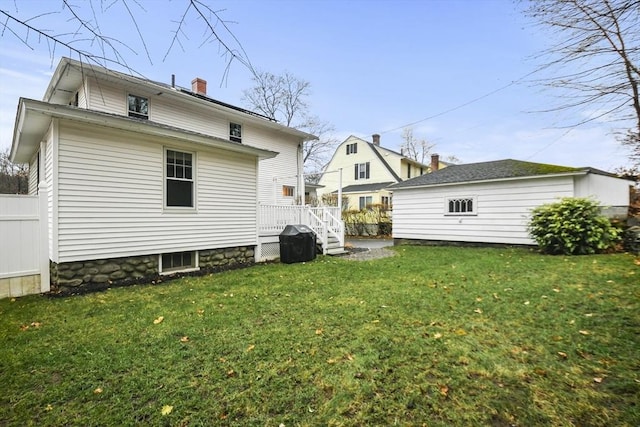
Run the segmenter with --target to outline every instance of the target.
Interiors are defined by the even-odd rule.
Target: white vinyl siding
[[[471,242],[479,242],[517,244],[534,244],[527,232],[527,225],[531,209],[542,204],[556,201],[561,197],[573,197],[573,177],[558,177],[546,179],[517,180],[508,182],[470,184],[395,190],[393,194],[393,238]],[[445,214],[443,203],[450,198],[468,198],[470,193],[475,195],[476,215],[470,216],[458,216]]]
[[[268,149],[279,153],[276,157],[259,161],[260,176],[259,183],[259,202],[266,204],[282,204],[289,205],[295,203],[295,198],[284,196],[282,189],[283,185],[295,187],[297,196],[298,184],[297,180],[299,159],[298,158],[298,145],[300,141],[286,135],[245,125],[243,129],[243,143],[254,147]]]
[[[36,153],[29,163],[28,188],[28,195],[36,195],[38,191],[37,192],[38,186],[38,159],[40,155],[40,152],[36,152]]]
[[[147,138],[134,133],[84,127],[67,123],[61,126],[59,156],[59,262],[175,252],[252,245],[256,245],[256,172],[256,157],[230,153],[222,150],[206,149],[159,138]],[[165,146],[197,152],[196,160],[197,210],[188,213],[163,211],[163,151]]]
[[[97,83],[90,79],[91,109],[126,116],[128,93],[135,93],[149,98],[149,120],[187,130],[229,140],[230,122],[239,123],[238,118],[225,115],[213,109],[204,108],[185,102],[176,102],[165,96],[146,92],[139,89],[126,89],[108,82]],[[298,167],[303,168],[298,158],[298,146],[302,141],[298,138],[273,130],[261,128],[250,123],[242,123],[242,143],[254,147],[274,151],[280,153],[274,158],[260,161],[259,201],[263,203],[276,204],[292,204],[296,199],[282,197],[282,185],[294,186],[298,192]]]
[[[579,176],[575,178],[576,182],[576,197],[596,197],[603,207],[616,206],[628,206],[630,194],[629,189],[632,182],[613,177],[593,174],[588,174],[584,176]]]

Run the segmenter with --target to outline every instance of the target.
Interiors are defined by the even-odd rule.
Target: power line
[[[413,122],[380,132],[377,132],[381,135],[415,125],[431,119],[439,117],[467,106],[493,95],[519,83],[526,78],[540,70],[535,70],[503,86],[477,97],[451,108],[435,114]]]

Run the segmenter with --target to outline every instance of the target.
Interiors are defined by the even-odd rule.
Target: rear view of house
[[[410,241],[431,242],[487,243],[535,245],[528,233],[527,226],[532,209],[543,204],[555,202],[561,197],[592,197],[605,207],[604,214],[613,217],[625,217],[628,211],[630,182],[603,171],[591,168],[577,168],[519,161],[509,159],[497,161],[449,166],[441,170],[390,186],[394,196],[393,213],[393,237],[396,242]]]
[[[149,81],[103,68],[63,58],[55,71],[43,100],[19,99],[11,156],[13,161],[30,165],[29,194],[37,194],[39,182],[44,183],[48,194],[48,225],[51,280],[54,286],[68,288],[94,283],[135,280],[160,274],[209,268],[221,268],[255,261],[258,250],[259,204],[291,205],[305,196],[302,170],[302,144],[314,136],[279,124],[255,113],[207,97],[205,80],[193,79],[191,89]]]

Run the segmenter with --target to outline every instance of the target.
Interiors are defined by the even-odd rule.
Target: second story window
[[[242,128],[241,124],[234,123],[230,123],[229,139],[232,141],[240,143],[242,142]]]
[[[148,113],[149,103],[147,98],[135,95],[128,94],[128,116],[143,119],[148,119]]]
[[[367,163],[363,163],[355,164],[355,180],[365,179],[369,179],[370,177],[370,162],[365,162]]]
[[[356,154],[357,152],[357,143],[353,143],[351,144],[347,144],[346,149],[346,153],[347,155],[352,154]]]

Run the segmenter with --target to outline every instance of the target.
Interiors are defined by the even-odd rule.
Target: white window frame
[[[181,273],[195,271],[199,270],[199,251],[181,251],[179,252],[169,252],[158,255],[158,264],[159,274],[164,275],[168,275],[177,273]],[[166,269],[163,265],[162,259],[164,255],[171,255],[175,253],[192,253],[192,265],[182,268],[181,267]]]
[[[357,175],[354,179],[359,180],[369,179],[370,177],[370,172],[368,177],[367,175],[367,169],[371,170],[370,169],[370,162],[366,162],[362,163],[356,163]]]
[[[445,197],[444,202],[444,212],[445,216],[476,216],[478,207],[477,204],[477,196],[453,196],[451,197]],[[450,211],[451,207],[450,203],[454,203],[454,210],[455,208],[455,201],[459,202],[459,206],[461,210],[466,210],[458,212]],[[466,211],[468,206],[468,202],[471,202],[471,211]]]
[[[170,147],[163,147],[163,204],[164,210],[178,212],[192,212],[196,210],[197,206],[197,182],[196,153],[194,152],[184,150]],[[192,184],[192,206],[175,206],[167,204],[167,181],[170,179],[185,181],[190,181]],[[191,179],[182,179],[167,176],[167,157],[168,151],[170,151],[187,154],[191,154],[191,173]]]
[[[147,120],[149,119],[150,111],[150,105],[149,98],[140,95],[136,95],[128,92],[127,97],[127,106],[126,104],[127,111],[127,115],[130,117],[142,119]],[[132,97],[142,99],[146,101],[147,110],[146,114],[133,110],[129,109],[129,99]]]
[[[229,140],[233,141],[234,142],[242,143],[242,132],[243,128],[242,124],[234,122],[229,122]],[[234,128],[232,127],[237,126],[239,131],[239,135],[237,135],[233,132]]]

